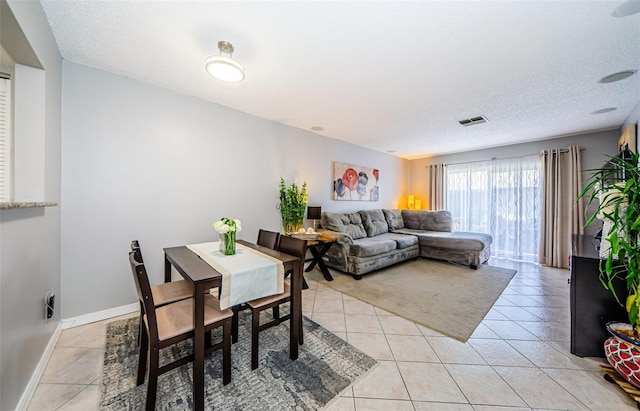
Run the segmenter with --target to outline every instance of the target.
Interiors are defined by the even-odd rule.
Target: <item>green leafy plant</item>
[[[639,316],[640,296],[638,289],[640,282],[640,245],[638,239],[640,232],[640,170],[638,166],[639,154],[629,151],[629,156],[619,157],[613,157],[604,169],[594,170],[579,198],[589,195],[588,205],[593,203],[598,204],[595,212],[588,219],[585,225],[591,224],[598,218],[610,224],[609,232],[603,232],[603,241],[608,241],[610,245],[605,259],[600,261],[600,280],[605,288],[610,291],[619,303],[624,305],[628,314],[629,321],[633,328],[634,332],[632,337],[639,341],[640,331],[640,320]],[[624,303],[614,289],[614,281],[625,281],[627,293]]]
[[[304,217],[308,197],[306,180],[300,188],[294,181],[287,187],[284,179],[281,176],[280,185],[280,202],[279,207],[282,219],[283,229],[285,233],[292,233],[303,227]]]

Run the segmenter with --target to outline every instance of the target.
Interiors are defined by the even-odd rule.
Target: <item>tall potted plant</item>
[[[283,229],[285,234],[297,232],[299,229],[304,227],[304,218],[307,202],[307,185],[306,180],[300,188],[294,181],[287,187],[284,179],[281,176],[280,185],[280,202],[279,207],[282,219]]]
[[[606,168],[594,171],[585,188],[580,194],[579,198],[589,195],[588,204],[597,204],[594,214],[589,217],[585,225],[591,224],[598,218],[604,221],[601,247],[604,251],[600,264],[600,280],[603,285],[627,311],[629,324],[619,323],[609,323],[606,328],[614,336],[605,342],[605,353],[610,364],[628,381],[635,386],[640,387],[640,375],[635,375],[640,369],[640,294],[638,289],[640,284],[640,170],[638,165],[639,153],[625,151],[625,155],[611,158]],[[614,287],[615,282],[626,284],[626,295],[618,295]]]

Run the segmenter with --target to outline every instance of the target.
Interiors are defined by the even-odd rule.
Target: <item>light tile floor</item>
[[[459,342],[311,281],[310,288],[303,293],[303,310],[306,315],[379,361],[379,365],[329,406],[328,411],[396,410],[426,411],[555,410],[637,410],[635,402],[617,387],[605,381],[597,365],[605,360],[580,358],[569,353],[570,326],[568,270],[552,269],[531,264],[492,259],[490,265],[517,269],[518,273],[472,336],[466,343]],[[111,319],[63,331],[30,404],[29,410],[95,410],[99,394],[99,377],[102,364],[106,325]]]

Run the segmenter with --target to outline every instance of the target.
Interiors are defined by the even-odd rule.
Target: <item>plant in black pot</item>
[[[613,335],[605,343],[605,354],[609,363],[628,381],[636,387],[640,387],[640,294],[638,290],[640,283],[640,170],[638,166],[639,154],[634,152],[626,151],[620,156],[611,158],[606,167],[593,172],[579,198],[589,196],[588,205],[597,205],[594,213],[588,219],[585,225],[589,225],[597,219],[603,220],[603,229],[601,245],[600,280],[604,287],[609,290],[618,302],[625,307],[628,314],[629,324],[616,322],[607,324],[607,330]],[[614,282],[623,281],[626,286],[626,295],[619,295],[614,288]]]

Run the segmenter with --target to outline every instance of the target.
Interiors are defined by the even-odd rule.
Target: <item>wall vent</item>
[[[472,118],[459,121],[459,124],[465,127],[466,127],[478,124],[485,123],[488,121],[485,116],[477,116],[479,117],[474,117]]]

